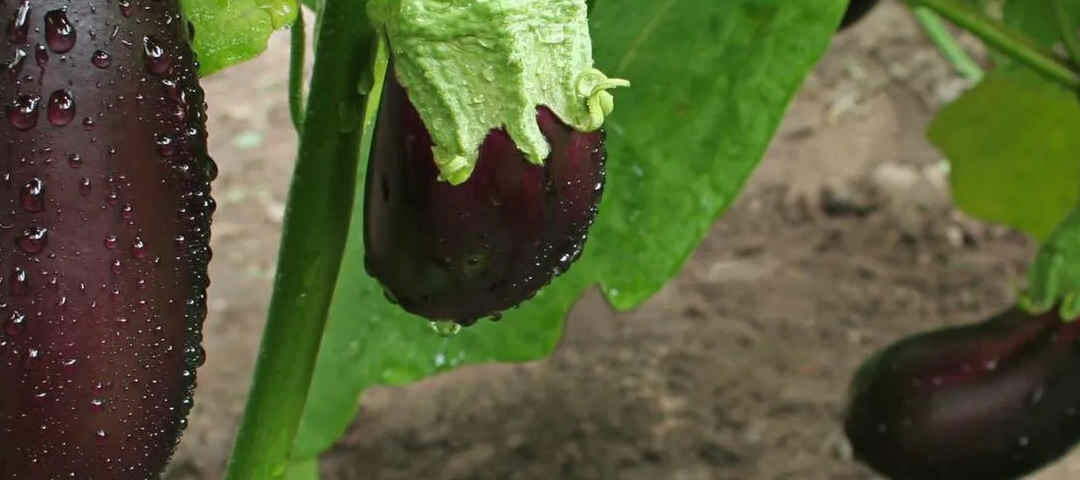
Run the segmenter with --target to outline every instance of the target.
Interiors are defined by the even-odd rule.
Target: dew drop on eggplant
[[[111,66],[112,60],[112,55],[108,51],[102,50],[96,50],[93,54],[91,59],[91,63],[98,68],[105,69]]]
[[[33,94],[19,94],[11,103],[5,106],[5,113],[10,124],[15,128],[23,131],[32,129],[36,126],[41,102],[41,97]]]
[[[33,254],[40,253],[44,248],[46,244],[48,236],[48,229],[40,226],[33,226],[24,230],[22,234],[17,240],[17,244],[22,251],[29,254]]]
[[[71,50],[75,46],[77,36],[75,28],[71,24],[64,9],[56,9],[48,12],[45,16],[45,30],[46,42],[51,50],[57,53],[65,53]]]
[[[34,213],[41,212],[44,208],[44,200],[45,182],[39,178],[35,177],[29,180],[22,188],[20,194],[20,203],[25,211]]]
[[[71,122],[74,118],[76,113],[76,105],[75,100],[72,94],[69,90],[57,90],[51,94],[48,104],[47,111],[47,116],[50,123],[55,126],[65,126]]]
[[[29,28],[29,14],[31,9],[29,0],[21,0],[18,7],[8,22],[7,32],[9,41],[15,44],[22,44],[26,42]]]

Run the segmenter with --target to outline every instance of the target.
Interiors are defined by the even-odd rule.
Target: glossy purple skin
[[[201,326],[205,316],[210,217],[215,207],[209,186],[216,169],[206,152],[205,107],[188,38],[188,24],[180,16],[177,0],[134,0],[126,16],[117,1],[11,0],[0,2],[1,60],[23,57],[10,68],[0,67],[0,209],[0,386],[0,479],[156,479],[176,446],[191,406],[196,367],[202,363]],[[110,53],[112,62],[104,68],[91,63],[97,50]],[[23,97],[40,97],[36,110],[12,103]],[[24,6],[30,6],[22,30],[15,23]]]
[[[846,11],[838,30],[843,30],[849,28],[860,20],[876,6],[879,0],[850,0]]]
[[[1080,438],[1080,322],[1063,323],[1056,311],[1034,317],[1015,308],[979,324],[934,331],[910,337],[888,347],[867,362],[856,375],[845,426],[856,456],[882,474],[896,480],[978,479],[982,480],[1013,479],[1036,470],[1066,453]]]
[[[482,317],[494,315],[529,298],[581,255],[588,229],[597,213],[603,188],[605,152],[603,131],[577,132],[563,123],[547,108],[538,108],[537,121],[553,150],[543,166],[529,164],[504,130],[493,130],[482,144],[476,167],[468,180],[457,187],[439,180],[431,149],[431,138],[415,108],[391,72],[386,83],[367,178],[365,204],[366,268],[384,287],[388,296],[409,312],[435,320],[451,320],[467,326]]]

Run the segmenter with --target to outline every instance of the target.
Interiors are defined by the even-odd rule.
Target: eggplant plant
[[[766,150],[787,105],[838,29],[865,13],[874,2],[757,0],[658,2],[647,0],[310,0],[113,0],[80,3],[56,0],[8,0],[0,4],[5,36],[0,43],[0,275],[0,376],[9,388],[0,397],[0,478],[160,478],[194,403],[195,371],[206,359],[202,347],[216,165],[207,152],[207,105],[229,100],[205,97],[198,80],[258,55],[275,29],[292,27],[289,108],[300,140],[284,223],[273,293],[252,388],[226,473],[228,480],[318,478],[318,458],[346,428],[365,388],[406,383],[469,363],[533,361],[550,353],[560,337],[564,315],[585,289],[598,285],[612,306],[623,311],[641,304],[670,279],[732,201]],[[1069,449],[1079,428],[1063,415],[1075,392],[1053,380],[1071,375],[1073,319],[1080,313],[1080,253],[1067,213],[1080,201],[1077,136],[1080,44],[1072,24],[1080,8],[1072,1],[1005,1],[1003,22],[960,0],[910,0],[917,17],[957,70],[978,84],[939,114],[929,136],[952,163],[954,194],[960,207],[981,218],[1008,224],[1046,241],[1019,309],[981,326],[920,337],[888,350],[859,375],[849,409],[848,432],[859,457],[894,478],[949,473],[1011,475],[1036,469]],[[1025,435],[1040,448],[985,473],[969,459],[1000,447],[1013,435]],[[988,73],[958,46],[942,19],[968,31],[999,52],[999,65]],[[986,354],[1008,359],[999,373],[953,371],[953,367]],[[976,391],[986,393],[979,415],[964,417],[948,407]],[[314,17],[314,69],[305,81],[305,7]],[[942,370],[941,389],[914,392],[902,384]],[[1040,403],[1020,413],[1011,402],[1045,384]],[[951,450],[930,460],[915,458],[937,447]],[[947,430],[955,422],[972,428],[966,433]]]

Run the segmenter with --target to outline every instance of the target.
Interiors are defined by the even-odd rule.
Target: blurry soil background
[[[1020,233],[970,220],[953,209],[947,192],[947,165],[925,139],[925,126],[935,111],[970,85],[952,73],[899,1],[886,1],[860,25],[839,35],[800,91],[764,160],[736,204],[722,218],[676,278],[637,311],[615,314],[596,291],[586,294],[569,317],[564,340],[554,356],[531,364],[466,367],[407,387],[368,391],[355,424],[321,462],[326,480],[626,479],[633,480],[874,479],[876,475],[852,460],[840,426],[850,374],[869,353],[903,336],[933,327],[980,320],[1010,304],[1037,246]],[[220,479],[247,391],[268,301],[287,188],[296,147],[286,102],[288,33],[280,33],[264,56],[209,78],[204,83],[211,106],[211,149],[222,170],[213,190],[220,206],[214,224],[211,300],[205,335],[208,361],[200,370],[197,403],[168,480]],[[1031,478],[1061,480],[1080,476],[1080,453]]]

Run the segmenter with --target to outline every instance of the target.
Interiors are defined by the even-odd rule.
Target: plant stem
[[[984,73],[982,69],[963,49],[957,42],[940,17],[926,7],[914,7],[914,15],[923,27],[929,37],[938,47],[941,52],[959,73],[972,82],[977,82],[982,79]]]
[[[311,90],[321,92],[309,98],[304,128],[286,209],[277,270],[269,312],[247,405],[226,475],[228,480],[262,480],[278,478],[285,474],[293,441],[303,412],[348,231],[353,201],[360,135],[358,119],[363,99],[357,92],[356,85],[361,75],[370,65],[372,33],[364,16],[363,0],[327,0],[320,14],[319,47],[316,52]]]
[[[913,7],[926,7],[952,22],[974,34],[990,46],[1001,51],[1010,57],[1071,89],[1080,88],[1080,76],[1062,63],[1050,53],[1037,46],[1034,42],[998,21],[982,14],[976,10],[956,0],[908,0]]]
[[[304,120],[304,75],[306,51],[306,34],[302,8],[301,8],[291,29],[290,48],[289,92],[288,97],[291,119],[294,127],[298,133],[302,132]]]
[[[1080,39],[1077,35],[1077,31],[1069,14],[1064,5],[1063,0],[1052,0],[1053,9],[1058,21],[1058,26],[1062,35],[1062,39],[1071,59],[1074,64],[1080,64]]]

